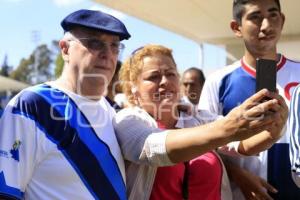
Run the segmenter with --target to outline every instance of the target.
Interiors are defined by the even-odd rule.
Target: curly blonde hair
[[[161,45],[149,44],[135,50],[129,58],[123,63],[119,73],[119,79],[121,82],[122,90],[125,94],[130,104],[136,105],[133,93],[132,94],[132,89],[137,82],[138,78],[140,75],[142,71],[143,63],[143,59],[146,57],[151,56],[162,55],[170,57],[176,66],[176,64],[172,54],[172,50],[168,48]]]

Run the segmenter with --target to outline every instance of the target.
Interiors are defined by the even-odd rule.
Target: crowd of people
[[[0,122],[0,199],[52,199],[159,200],[199,200],[282,199],[300,199],[300,158],[299,154],[300,116],[300,85],[293,92],[289,94],[290,84],[297,85],[300,81],[300,63],[288,59],[277,51],[277,44],[283,29],[285,17],[282,12],[279,0],[233,0],[233,18],[229,25],[237,38],[242,39],[246,47],[243,58],[231,65],[224,67],[206,78],[201,70],[196,67],[189,68],[180,76],[171,48],[156,44],[147,44],[138,48],[122,63],[118,61],[118,56],[124,48],[122,41],[131,37],[126,27],[119,19],[100,11],[78,10],[65,17],[61,23],[64,33],[59,45],[65,65],[62,74],[58,79],[24,89],[11,100],[4,110]],[[255,92],[256,62],[258,58],[277,60],[277,92],[272,92],[265,89]]]

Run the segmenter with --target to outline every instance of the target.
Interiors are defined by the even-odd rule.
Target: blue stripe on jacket
[[[80,111],[74,101],[69,98],[65,93],[46,85],[41,85],[23,92],[22,96],[13,110],[14,113],[21,114],[34,120],[50,140],[54,142],[72,166],[95,199],[108,199],[112,200],[119,199],[127,199],[125,185],[119,168],[115,159],[111,153],[108,145],[101,140],[96,134],[94,130],[84,114]],[[78,119],[81,123],[81,125],[78,124]]]
[[[3,172],[0,172],[0,199],[22,199],[24,195],[24,193],[17,188],[12,187],[7,185],[6,182]]]
[[[268,182],[276,188],[279,192],[271,196],[275,199],[285,200],[286,199],[295,199],[300,200],[300,190],[293,181],[291,175],[291,166],[289,158],[289,144],[285,143],[275,143],[268,151],[268,178]],[[255,93],[255,87],[256,85],[255,78],[252,76],[242,68],[240,67],[223,77],[219,90],[219,100],[223,107],[222,113],[225,117],[231,110],[242,103],[248,98]]]

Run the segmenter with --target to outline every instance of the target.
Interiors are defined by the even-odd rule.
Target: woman
[[[220,159],[212,150],[221,146],[226,153],[245,154],[254,154],[271,146],[280,136],[280,130],[286,120],[287,108],[282,98],[278,95],[263,90],[250,98],[240,106],[225,117],[207,125],[199,126],[201,123],[211,121],[217,118],[210,116],[200,121],[177,110],[178,103],[180,98],[179,91],[179,77],[173,57],[170,49],[157,45],[147,45],[137,50],[123,65],[120,72],[120,79],[123,83],[123,89],[132,107],[124,109],[118,113],[114,121],[115,130],[126,162],[127,184],[129,199],[182,199],[181,185],[185,168],[182,164],[174,165],[192,159],[202,154],[203,156],[191,161],[189,167],[189,172],[207,176],[211,180],[206,180],[199,177],[189,180],[189,199],[200,199],[192,189],[205,187],[209,181],[214,181],[202,190],[201,199],[231,199],[230,189],[225,192],[225,187],[221,188],[221,184],[226,182],[226,172]],[[208,164],[207,169],[211,169],[211,176],[193,168],[203,167],[203,163]],[[267,96],[273,99],[262,103],[258,103]],[[237,142],[226,145],[228,143],[237,140],[244,140],[241,142]],[[169,166],[176,165],[168,168],[157,168],[161,166]],[[192,182],[199,185],[196,187],[192,186]],[[213,191],[213,197],[210,196],[209,191]],[[264,113],[265,117],[257,117]],[[211,158],[205,160],[205,156]],[[206,162],[209,159],[212,163]]]

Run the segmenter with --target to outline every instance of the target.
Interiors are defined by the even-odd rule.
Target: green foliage
[[[52,73],[51,66],[53,62],[52,55],[52,51],[48,48],[46,44],[41,44],[43,45],[38,46],[34,51],[29,57],[29,58],[22,59],[19,65],[10,75],[11,78],[30,84],[34,84],[44,82],[51,79],[53,77]]]
[[[37,83],[44,82],[51,79],[52,77],[50,66],[53,61],[51,57],[52,57],[52,53],[47,46],[48,45],[42,45],[38,47],[34,53],[36,53],[36,57],[37,71],[38,69],[37,76]]]
[[[19,81],[31,84],[31,78],[33,78],[29,75],[32,73],[30,73],[32,69],[31,70],[34,60],[33,56],[32,55],[27,59],[22,59],[19,65],[10,75],[10,77],[16,80],[20,80]]]
[[[4,61],[1,67],[0,71],[0,75],[8,77],[12,68],[12,67],[8,65],[7,58],[7,54],[4,59]]]
[[[63,70],[64,65],[64,61],[62,57],[62,56],[61,52],[57,57],[55,63],[56,67],[55,65],[55,78],[58,78],[61,74]]]

